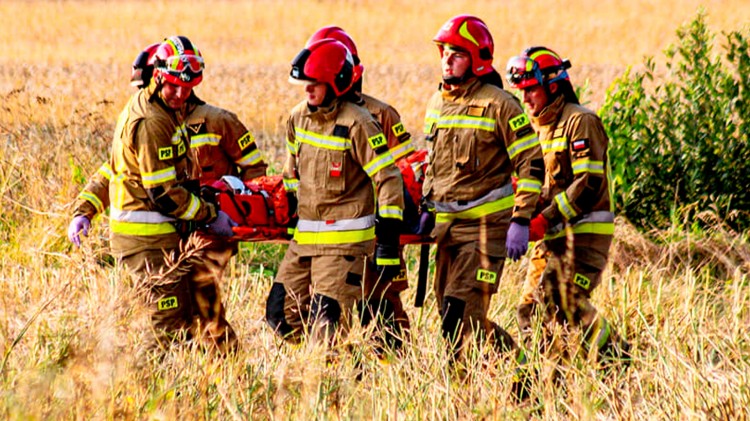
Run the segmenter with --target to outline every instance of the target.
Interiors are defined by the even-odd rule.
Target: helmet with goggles
[[[554,83],[564,80],[571,80],[566,70],[570,68],[572,63],[567,59],[561,59],[559,55],[550,49],[538,46],[528,48],[519,55],[511,58],[506,67],[506,78],[512,87],[518,89],[523,89],[538,85],[546,87]]]
[[[204,66],[204,61],[200,51],[186,36],[173,36],[166,39],[160,44],[149,63],[154,66],[154,75],[161,78],[162,81],[185,87],[194,87],[202,81]]]

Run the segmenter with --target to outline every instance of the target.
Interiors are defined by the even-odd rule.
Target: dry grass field
[[[618,224],[612,264],[594,298],[603,313],[633,343],[636,357],[630,370],[604,378],[584,359],[576,358],[565,371],[565,391],[542,377],[533,387],[533,404],[515,405],[509,398],[512,364],[499,358],[469,359],[463,376],[446,366],[433,295],[429,295],[424,309],[408,308],[414,330],[404,357],[383,365],[374,358],[361,330],[353,330],[335,363],[327,365],[324,352],[305,345],[294,347],[279,342],[263,322],[263,304],[284,246],[246,243],[228,271],[224,286],[229,317],[241,338],[241,352],[219,360],[190,347],[175,348],[162,362],[136,370],[132,356],[140,321],[131,294],[106,258],[107,220],[97,219],[82,249],[74,249],[64,236],[74,199],[87,178],[106,157],[116,116],[132,91],[128,83],[131,62],[142,47],[175,33],[187,35],[202,49],[207,62],[205,80],[195,91],[205,100],[233,111],[256,133],[267,160],[277,171],[284,151],[280,130],[290,108],[302,98],[300,89],[287,83],[289,63],[315,28],[336,23],[353,35],[366,68],[364,90],[395,105],[419,144],[425,102],[439,81],[439,59],[431,38],[446,19],[460,13],[476,14],[486,21],[495,38],[496,67],[503,72],[506,60],[528,45],[545,44],[571,59],[573,84],[587,86],[583,100],[598,109],[611,82],[629,66],[639,66],[646,55],[662,59],[661,51],[675,40],[675,29],[704,7],[715,31],[746,28],[750,20],[750,2],[739,0],[676,0],[478,1],[426,2],[373,1],[6,1],[0,2],[0,342],[0,419],[511,419],[533,417],[548,419],[747,419],[750,406],[750,248],[746,236],[728,233],[719,226],[709,235],[697,237],[677,229],[656,234],[661,240],[657,246],[624,222]],[[491,311],[492,318],[515,334],[514,308],[527,261],[508,264]],[[553,367],[541,356],[532,354],[531,360],[546,374]],[[362,354],[362,380],[353,360]],[[415,271],[415,250],[409,250],[411,269]],[[413,287],[404,298],[413,303]]]

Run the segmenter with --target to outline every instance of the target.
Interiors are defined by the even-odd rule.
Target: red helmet
[[[149,84],[153,74],[153,66],[149,64],[158,47],[162,44],[156,43],[150,45],[140,52],[134,61],[132,67],[130,84],[135,87],[141,88]]]
[[[538,46],[536,47],[530,47],[523,51],[521,55],[511,58],[506,67],[506,77],[512,87],[519,89],[523,89],[537,85],[548,86],[553,83],[563,80],[571,80],[566,70],[571,67],[570,61],[566,59],[561,59],[559,55],[550,49],[544,47]]]
[[[489,30],[485,23],[480,19],[474,16],[468,15],[459,15],[448,20],[440,29],[432,41],[437,42],[441,55],[443,52],[443,44],[449,44],[467,51],[472,59],[472,71],[474,75],[480,76],[493,72],[492,64],[494,49],[494,43]]]
[[[351,52],[340,42],[329,37],[312,43],[299,53],[292,62],[289,81],[296,84],[319,83],[325,83],[331,87],[336,97],[344,95],[352,86],[355,80],[362,76],[359,70],[354,64]]]
[[[352,55],[354,65],[359,71],[354,73],[360,75],[353,82],[357,82],[363,73],[364,69],[363,65],[361,64],[356,45],[350,36],[341,28],[337,26],[328,26],[321,28],[314,33],[306,43],[306,49],[314,42],[327,38],[335,39],[345,45]]]
[[[202,81],[202,76],[204,68],[204,61],[200,51],[186,36],[171,36],[159,45],[149,64],[154,66],[155,76],[161,76],[164,81],[178,85],[188,87],[194,87]]]

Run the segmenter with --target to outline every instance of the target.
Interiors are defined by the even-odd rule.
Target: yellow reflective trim
[[[174,167],[169,167],[162,170],[150,173],[142,173],[142,179],[143,185],[147,188],[173,180],[176,180],[176,171]]]
[[[554,199],[557,204],[559,210],[568,221],[578,215],[574,208],[571,204],[567,195],[564,191],[554,197]]]
[[[614,223],[610,222],[591,222],[587,223],[581,223],[573,226],[572,230],[574,234],[589,234],[610,235],[614,235]],[[552,235],[545,235],[544,240],[552,240],[566,236],[565,229]]]
[[[403,211],[400,207],[396,206],[381,206],[378,211],[378,212],[381,217],[395,219],[399,220],[403,220]]]
[[[604,174],[604,165],[602,161],[591,160],[588,158],[584,158],[574,161],[572,164],[573,174],[576,175],[585,172],[602,175]]]
[[[510,126],[512,131],[516,131],[522,127],[526,126],[526,125],[530,124],[530,121],[528,117],[525,113],[523,113],[516,116],[509,120],[509,124]]]
[[[450,116],[441,116],[438,122],[438,128],[463,128],[489,131],[493,131],[495,128],[496,121],[495,119],[465,115],[452,115]]]
[[[291,192],[295,192],[298,190],[299,184],[299,180],[295,178],[289,179],[284,178],[283,180],[283,184],[286,191]]]
[[[176,233],[175,227],[171,224],[166,222],[154,224],[148,223],[139,223],[118,221],[110,220],[110,229],[113,233],[129,235],[148,236]]]
[[[398,258],[382,258],[378,257],[377,259],[376,257],[376,264],[382,266],[393,266],[400,265],[400,259]]]
[[[102,202],[99,197],[92,193],[88,191],[83,191],[79,196],[80,198],[85,200],[91,203],[96,208],[97,212],[102,213],[104,210],[104,206]]]
[[[531,148],[539,146],[539,142],[536,133],[531,134],[518,140],[510,145],[507,150],[509,157],[512,159],[520,153]]]
[[[190,220],[194,219],[200,207],[200,200],[194,195],[190,193],[190,200],[186,210],[182,214],[178,216],[179,219]]]
[[[468,20],[463,22],[463,23],[459,29],[459,34],[463,37],[471,42],[478,47],[480,45],[479,44],[476,40],[471,34],[468,29]]]
[[[114,175],[114,173],[109,163],[105,162],[97,171],[98,173],[111,182],[112,178]]]
[[[261,152],[257,149],[256,149],[241,158],[241,159],[235,163],[240,166],[247,166],[256,164],[262,161]]]
[[[191,148],[196,148],[207,145],[214,146],[220,145],[221,135],[215,134],[208,134],[204,134],[196,135],[191,136],[191,140],[190,144]]]
[[[295,128],[295,134],[297,142],[309,144],[316,147],[333,150],[347,150],[351,148],[351,143],[349,139],[341,137],[324,135],[309,131],[299,128]],[[296,147],[297,151],[300,147]]]
[[[558,152],[567,150],[567,137],[562,137],[549,140],[544,140],[540,142],[542,147],[543,153],[546,154],[550,152]]]
[[[416,150],[415,149],[410,139],[404,142],[393,147],[390,151],[392,156],[394,160],[397,160]]]
[[[387,166],[395,164],[392,156],[389,151],[388,151],[378,156],[363,166],[364,171],[367,173],[370,178],[374,177],[378,172]]]
[[[373,240],[375,237],[375,228],[372,227],[361,230],[343,231],[304,232],[295,229],[294,236],[294,240],[301,245],[313,245],[317,244],[322,245],[347,244],[356,243]]]
[[[540,193],[542,185],[541,181],[534,179],[519,179],[517,183],[517,192],[524,192]]]
[[[459,212],[451,213],[440,212],[436,213],[436,222],[441,223],[450,222],[456,219],[475,219],[497,212],[512,208],[514,204],[514,196],[512,195],[491,202],[485,203],[476,207]]]
[[[491,284],[495,284],[497,280],[497,273],[495,272],[483,269],[478,269],[477,271],[476,280],[482,282]]]

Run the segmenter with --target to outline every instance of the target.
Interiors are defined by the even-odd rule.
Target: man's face
[[[471,58],[468,52],[462,51],[458,51],[448,47],[444,47],[441,60],[442,68],[442,73],[443,79],[450,79],[454,78],[459,79],[463,77],[470,68],[471,64]]]
[[[305,90],[307,94],[307,101],[308,105],[316,107],[322,105],[325,99],[327,91],[327,85],[324,83],[314,83],[305,85]]]
[[[547,106],[549,98],[543,86],[541,85],[536,85],[523,89],[523,101],[532,116],[538,116],[545,107]]]
[[[181,109],[192,92],[192,87],[186,87],[167,82],[164,82],[161,89],[161,96],[166,105],[172,109],[177,110]]]

